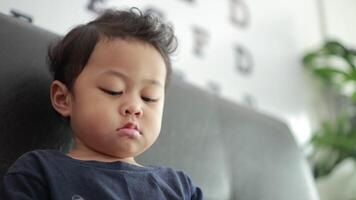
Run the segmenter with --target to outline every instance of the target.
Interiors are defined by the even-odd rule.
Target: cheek
[[[114,124],[115,117],[113,114],[112,109],[108,110],[105,106],[101,106],[97,103],[93,103],[89,105],[84,103],[82,103],[75,108],[73,117],[72,121],[73,131],[78,134],[83,134],[83,133],[87,134],[94,135],[98,133],[104,134],[110,130],[115,128],[115,122]]]
[[[161,106],[156,109],[158,110],[154,110],[149,117],[148,127],[149,126],[150,126],[153,132],[153,135],[159,135],[159,133],[161,129],[162,120],[163,110],[163,106]]]

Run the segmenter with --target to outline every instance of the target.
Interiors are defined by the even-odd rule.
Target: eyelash
[[[112,96],[118,96],[122,94],[124,92],[119,92],[108,90],[101,88],[102,91]],[[156,102],[159,100],[157,99],[152,99],[148,97],[141,97],[143,101],[150,103],[152,102]]]
[[[140,97],[144,100],[143,101],[150,103],[151,102],[156,102],[159,100],[157,99],[153,99],[146,97]]]
[[[101,90],[108,94],[112,96],[117,96],[122,94],[124,92],[119,92],[108,90],[101,88]]]

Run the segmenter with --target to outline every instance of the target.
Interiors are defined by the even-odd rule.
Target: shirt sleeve
[[[203,193],[201,189],[193,183],[192,179],[186,174],[183,172],[179,172],[182,173],[185,178],[187,186],[188,186],[190,195],[190,199],[193,200],[203,200]]]
[[[46,188],[42,182],[34,177],[27,175],[19,173],[15,173],[11,174],[8,174],[4,177],[0,192],[0,199],[13,200],[45,200],[50,199],[48,195],[50,195],[49,194]]]
[[[202,200],[203,198],[203,194],[200,188],[195,186],[193,186],[192,189],[192,195],[191,200]]]
[[[191,200],[201,200],[203,199],[203,195],[202,190],[198,187],[194,185],[189,177],[187,177],[189,181],[191,190]]]

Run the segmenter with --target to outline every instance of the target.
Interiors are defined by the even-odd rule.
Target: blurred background
[[[17,17],[53,32],[63,35],[76,25],[88,22],[107,8],[124,8],[137,7],[146,13],[152,13],[173,25],[178,38],[179,48],[173,58],[174,72],[187,81],[205,90],[279,119],[289,126],[299,146],[309,160],[317,182],[317,186],[322,200],[330,199],[356,199],[356,169],[355,165],[356,155],[356,119],[355,115],[356,95],[356,50],[356,30],[354,26],[356,17],[356,0],[296,0],[292,1],[272,0],[267,1],[257,0],[144,0],[64,0],[58,1],[38,0],[34,1],[22,0],[0,0],[0,12]]]

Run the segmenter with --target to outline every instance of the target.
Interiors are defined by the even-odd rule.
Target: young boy
[[[93,21],[77,27],[72,30],[49,51],[50,66],[54,75],[50,95],[53,107],[60,115],[69,121],[72,129],[75,143],[73,149],[66,155],[60,152],[51,150],[40,150],[27,153],[17,160],[4,177],[0,199],[8,200],[35,199],[69,200],[108,199],[152,199],[156,200],[165,199],[173,200],[178,199],[202,199],[202,193],[200,189],[193,185],[189,177],[182,172],[165,167],[147,167],[139,165],[134,158],[149,148],[156,140],[160,133],[166,83],[171,71],[171,64],[169,56],[176,48],[176,39],[171,28],[150,15],[143,15],[137,8],[126,11],[107,10],[99,17]]]

